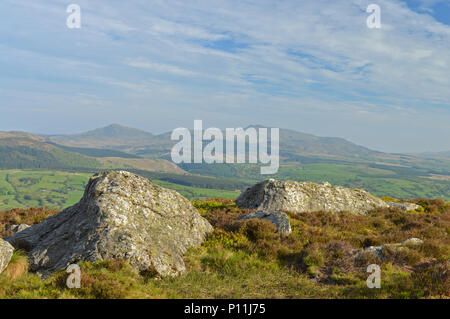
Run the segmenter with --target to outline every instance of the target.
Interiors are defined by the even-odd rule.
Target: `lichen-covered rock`
[[[393,202],[387,201],[389,202],[385,202],[390,206],[388,207],[398,208],[404,211],[413,211],[419,209],[421,206],[418,205],[413,203],[404,202],[396,203],[398,202]]]
[[[0,239],[0,272],[1,274],[8,265],[10,261],[14,251],[14,247],[10,244],[2,239]]]
[[[255,212],[253,213],[247,214],[239,217],[235,220],[239,220],[258,219],[267,220],[273,223],[277,228],[278,233],[282,236],[288,236],[291,232],[291,227],[288,215],[282,212]]]
[[[208,232],[212,231],[212,227],[198,212],[189,201],[175,191],[166,189],[153,184],[147,179],[125,171],[114,171],[96,174],[90,179],[80,202],[45,220],[41,223],[26,229],[6,239],[14,246],[28,251],[31,270],[37,272],[45,277],[55,271],[66,268],[70,264],[76,263],[82,260],[91,261],[114,259],[125,259],[136,271],[154,271],[163,276],[175,276],[186,270],[182,257],[187,248],[200,245]]]
[[[6,230],[11,232],[16,233],[20,232],[30,227],[32,227],[26,224],[22,224],[18,225],[11,225],[6,228]]]
[[[367,253],[371,253],[375,255],[377,257],[381,259],[383,259],[384,258],[383,253],[383,248],[387,247],[393,249],[400,249],[403,247],[411,246],[415,246],[423,244],[422,240],[418,238],[409,238],[399,243],[391,244],[383,244],[379,246],[371,246],[366,248],[363,252]]]
[[[405,246],[412,245],[410,246],[419,245],[423,244],[423,240],[422,240],[418,238],[410,238],[405,240],[400,243],[396,244],[398,246]]]
[[[363,190],[357,190],[346,188],[339,186],[333,186],[328,183],[319,184],[308,182],[279,181],[271,179],[259,183],[248,189],[240,195],[236,201],[237,206],[241,208],[255,209],[265,211],[275,211],[279,210],[288,211],[294,213],[319,211],[319,210],[339,212],[342,211],[349,211],[356,214],[366,214],[371,210],[377,208],[384,208],[389,207],[385,202]]]

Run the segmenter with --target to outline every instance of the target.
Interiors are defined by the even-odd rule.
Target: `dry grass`
[[[27,273],[29,268],[28,259],[25,252],[18,250],[20,251],[15,251],[12,257],[10,262],[7,267],[2,274],[8,278],[13,280],[17,279],[21,277]]]
[[[7,226],[14,225],[27,224],[31,226],[41,222],[45,219],[53,215],[58,213],[60,211],[44,208],[31,208],[27,209],[14,209],[7,211],[0,211],[0,237],[6,237],[13,234],[5,230]]]

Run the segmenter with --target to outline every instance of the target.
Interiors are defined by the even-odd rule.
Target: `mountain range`
[[[178,142],[170,139],[171,133],[155,134],[117,124],[112,125],[77,134],[44,136],[22,132],[0,132],[0,169],[45,169],[79,171],[92,171],[108,169],[124,169],[142,172],[150,172],[159,179],[177,183],[181,185],[221,188],[220,183],[227,184],[227,190],[234,187],[241,188],[256,181],[268,178],[259,174],[258,164],[184,164],[176,165],[171,161],[170,152],[173,145]],[[327,181],[345,186],[366,189],[379,195],[390,194],[402,197],[435,197],[450,198],[450,158],[448,153],[432,154],[393,154],[376,151],[353,143],[341,138],[321,137],[286,129],[280,129],[280,168],[278,173],[271,177],[280,179],[309,180],[317,182]],[[251,125],[256,128],[261,126]]]
[[[136,154],[144,156],[151,156],[156,153],[162,155],[169,153],[171,148],[176,142],[170,139],[171,134],[170,132],[157,135],[136,129],[116,124],[111,125],[82,133],[67,135],[50,135],[48,138],[62,145],[73,147],[96,148],[120,150],[132,154]],[[341,138],[329,137],[321,137],[286,129],[280,129],[280,152],[288,157],[295,154],[306,156],[318,156],[348,158],[364,158],[370,156],[375,156],[383,154],[382,152],[374,151]],[[251,127],[260,128],[260,125],[252,125]]]

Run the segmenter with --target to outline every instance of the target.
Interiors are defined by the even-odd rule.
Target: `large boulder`
[[[13,246],[7,242],[2,239],[0,239],[0,273],[2,273],[8,265],[12,257],[14,250]]]
[[[208,232],[212,231],[212,227],[197,211],[188,200],[175,191],[166,189],[153,184],[147,179],[125,171],[113,171],[96,174],[90,179],[80,202],[45,220],[41,223],[26,229],[6,239],[14,246],[29,251],[30,271],[35,271],[45,277],[55,271],[64,269],[69,265],[83,260],[90,261],[113,259],[125,259],[135,270],[156,272],[163,276],[175,276],[186,270],[182,257],[188,248],[200,245]]]
[[[384,208],[389,207],[385,202],[363,190],[358,190],[346,188],[339,186],[331,186],[329,183],[319,184],[308,182],[279,181],[271,179],[259,183],[248,189],[239,196],[236,201],[237,206],[241,208],[254,209],[265,211],[275,211],[279,210],[288,211],[294,213],[320,211],[318,210],[339,212],[342,211],[349,211],[356,214],[366,214],[371,210],[377,208]]]

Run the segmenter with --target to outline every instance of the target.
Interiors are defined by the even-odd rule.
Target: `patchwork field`
[[[78,202],[81,197],[90,174],[52,171],[12,170],[0,170],[0,209],[24,208],[33,207],[63,208]]]

